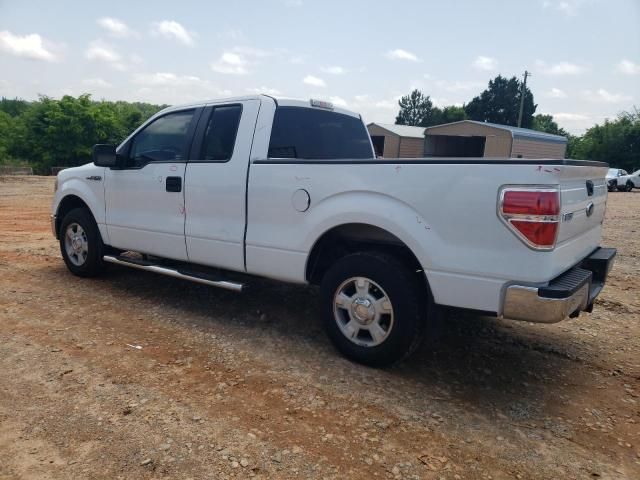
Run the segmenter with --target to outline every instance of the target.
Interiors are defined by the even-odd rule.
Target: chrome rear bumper
[[[598,296],[605,284],[607,275],[612,267],[617,250],[609,248],[599,248],[579,264],[551,281],[545,286],[540,287],[523,285],[511,285],[506,288],[502,318],[541,323],[556,323],[568,317],[578,316],[581,311],[592,311],[594,299]]]

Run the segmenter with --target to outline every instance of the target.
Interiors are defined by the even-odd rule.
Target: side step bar
[[[105,255],[102,259],[106,262],[161,274],[202,284],[230,290],[238,292],[243,292],[244,284],[222,280],[218,280],[205,274],[183,271],[163,266],[156,265],[149,262],[142,261],[135,259]]]

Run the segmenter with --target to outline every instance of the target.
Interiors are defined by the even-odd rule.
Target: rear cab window
[[[200,154],[198,158],[204,161],[220,162],[224,162],[228,161],[232,158],[238,129],[242,112],[242,106],[238,104],[233,105],[228,105],[216,106],[211,113],[204,136]]]
[[[274,118],[268,152],[268,158],[328,159],[372,159],[374,156],[368,132],[360,118],[332,111],[306,107],[279,106],[276,110]]]

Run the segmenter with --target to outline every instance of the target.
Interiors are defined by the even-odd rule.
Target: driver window
[[[188,144],[188,133],[194,110],[189,110],[172,113],[162,116],[146,127],[135,136],[132,143],[128,162],[130,167],[141,167],[151,162],[166,161],[182,161],[186,159]]]

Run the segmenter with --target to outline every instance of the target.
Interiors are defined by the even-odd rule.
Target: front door
[[[187,260],[184,232],[185,219],[184,186],[185,171],[193,134],[201,109],[188,109],[170,112],[155,119],[135,134],[119,152],[126,159],[122,169],[107,169],[105,186],[106,206],[106,221],[110,243],[113,247],[180,260]]]

